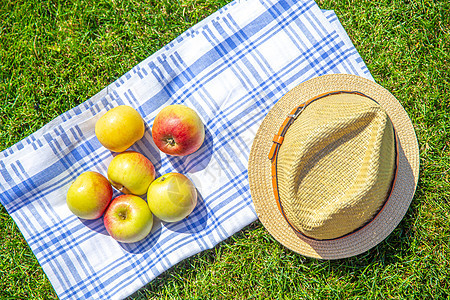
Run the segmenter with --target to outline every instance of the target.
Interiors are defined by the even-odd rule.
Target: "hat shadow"
[[[331,264],[336,261],[336,265],[340,265],[342,260],[353,261],[373,261],[375,260],[383,262],[383,264],[398,262],[402,256],[409,254],[410,244],[414,233],[411,229],[414,222],[414,217],[417,213],[418,208],[415,204],[414,199],[415,189],[405,189],[402,194],[406,198],[411,198],[412,200],[410,205],[404,216],[400,222],[388,236],[375,246],[361,254],[351,257],[341,259],[333,260]],[[400,142],[398,148],[400,159],[406,162],[402,169],[402,180],[405,186],[414,187],[416,183],[413,171],[409,163],[407,163],[406,156]],[[327,256],[326,252],[319,248],[314,248],[312,244],[311,245],[319,256]]]
[[[303,263],[307,265],[311,264],[316,265],[326,266],[328,271],[329,270],[334,273],[342,272],[353,274],[363,272],[369,267],[374,265],[379,265],[383,267],[387,267],[390,265],[395,265],[404,260],[402,258],[408,257],[411,255],[410,242],[413,238],[413,233],[407,229],[413,224],[413,217],[407,220],[403,220],[395,230],[384,240],[376,246],[363,253],[355,256],[333,260],[326,260],[306,257]]]

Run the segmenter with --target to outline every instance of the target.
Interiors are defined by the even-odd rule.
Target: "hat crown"
[[[300,116],[289,128],[285,136],[283,144],[278,153],[277,172],[280,201],[287,219],[299,231],[312,238],[319,239],[332,239],[341,237],[354,231],[370,221],[383,205],[390,191],[395,170],[395,138],[392,124],[383,108],[374,101],[366,97],[355,94],[335,94],[313,102],[306,107]]]

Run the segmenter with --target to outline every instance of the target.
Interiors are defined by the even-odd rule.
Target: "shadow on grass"
[[[406,215],[394,231],[376,246],[358,255],[346,258],[334,260],[325,260],[310,258],[305,258],[303,263],[309,266],[315,266],[316,269],[323,269],[323,275],[331,273],[342,273],[345,275],[350,275],[356,280],[360,280],[359,276],[363,274],[366,270],[372,266],[375,268],[387,268],[391,265],[396,265],[413,255],[411,248],[411,241],[415,239],[413,230],[412,230],[417,212],[417,205],[411,205],[406,214]]]
[[[176,285],[183,289],[186,283],[178,282],[177,278],[203,278],[209,269],[222,272],[230,271],[230,276],[240,278],[245,275],[235,273],[237,269],[246,272],[254,272],[255,277],[271,275],[278,270],[283,270],[285,276],[295,276],[288,280],[293,281],[312,278],[311,284],[326,284],[326,278],[344,278],[350,281],[364,281],[373,271],[378,269],[387,270],[391,265],[395,266],[410,258],[414,254],[411,249],[411,241],[415,239],[414,225],[417,214],[419,204],[414,199],[398,226],[383,240],[379,244],[359,255],[347,258],[335,260],[323,260],[306,257],[289,250],[277,242],[264,228],[260,221],[256,221],[211,249],[204,251],[184,260],[160,275],[142,289],[127,299],[145,299],[149,294],[157,295],[168,286]],[[407,170],[403,169],[403,180],[410,183],[415,181],[411,168]],[[228,264],[234,264],[231,258],[234,254],[239,255],[244,252],[244,257],[236,257],[235,264],[239,265],[236,269]],[[420,185],[415,199],[421,196]]]
[[[402,256],[400,252],[405,251],[410,248],[410,229],[404,234],[402,221],[413,222],[410,218],[406,217],[411,206],[406,206],[414,197],[416,185],[416,179],[413,168],[410,163],[404,149],[404,145],[400,143],[398,148],[399,162],[395,184],[389,198],[382,209],[377,215],[375,219],[352,234],[342,239],[334,240],[329,242],[328,248],[342,249],[341,251],[345,254],[346,250],[351,251],[353,247],[357,247],[370,250],[364,252],[362,255],[372,254],[377,259],[384,263],[388,262]],[[317,247],[316,251],[321,256],[329,256],[326,251],[321,248]],[[361,254],[356,256],[359,261]],[[311,245],[314,249],[314,240]],[[412,228],[409,223],[407,228]],[[346,246],[349,244],[354,246]]]
[[[323,260],[306,257],[289,250],[277,242],[264,228],[258,219],[229,238],[221,242],[213,248],[204,251],[182,261],[164,272],[140,290],[126,299],[147,299],[149,293],[153,295],[157,294],[168,284],[176,284],[178,276],[196,278],[206,272],[202,266],[220,264],[222,252],[236,251],[239,255],[239,250],[226,250],[232,248],[236,249],[240,248],[259,247],[254,244],[260,244],[258,252],[263,256],[270,260],[273,255],[278,255],[282,257],[280,267],[287,269],[300,266],[302,267],[296,272],[311,273],[313,277],[327,277],[331,274],[341,274],[345,278],[352,278],[359,281],[368,268],[386,268],[391,264],[395,265],[412,255],[410,248],[414,233],[412,229],[417,209],[415,204],[408,210],[407,215],[398,226],[388,237],[375,247],[357,256],[336,260]],[[250,264],[247,272],[254,272]],[[264,267],[263,270],[270,271],[269,267]]]

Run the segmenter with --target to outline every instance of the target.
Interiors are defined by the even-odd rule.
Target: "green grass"
[[[398,98],[413,121],[421,152],[421,166],[419,184],[411,206],[402,222],[388,238],[370,251],[352,258],[335,261],[322,261],[303,257],[285,249],[268,234],[259,222],[255,222],[215,248],[183,261],[134,294],[129,299],[166,298],[229,299],[445,299],[450,297],[450,100],[450,5],[448,1],[418,1],[319,0],[320,8],[334,9],[375,79]],[[58,115],[88,99],[139,62],[156,51],[190,27],[223,6],[227,1],[214,0],[184,1],[139,0],[131,1],[76,1],[68,2],[27,0],[17,1],[0,0],[0,128],[0,150],[5,149],[34,132]],[[57,299],[56,294],[15,224],[0,205],[0,299]]]

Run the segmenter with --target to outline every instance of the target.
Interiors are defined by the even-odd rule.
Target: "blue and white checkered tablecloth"
[[[273,104],[290,89],[304,81],[317,76],[332,73],[349,73],[373,79],[332,10],[322,12],[313,0],[236,0],[193,27],[156,53],[143,61],[101,92],[77,107],[61,115],[36,132],[0,154],[0,200],[18,226],[56,291],[60,299],[113,299],[126,297],[178,262],[199,252],[213,247],[256,219],[248,185],[247,166],[250,148],[259,124]],[[159,174],[176,171],[183,173],[192,179],[199,191],[199,203],[189,218],[174,224],[157,223],[148,238],[135,244],[122,244],[113,240],[106,232],[102,220],[84,221],[71,214],[65,203],[67,189],[77,176],[90,169],[105,174],[113,154],[100,145],[94,134],[94,123],[103,112],[121,104],[128,104],[137,109],[144,118],[147,128],[144,138],[131,148],[147,156],[154,164]],[[162,107],[176,103],[181,103],[196,109],[206,126],[206,140],[200,150],[186,157],[169,157],[159,151],[153,144],[150,127],[154,118]]]

